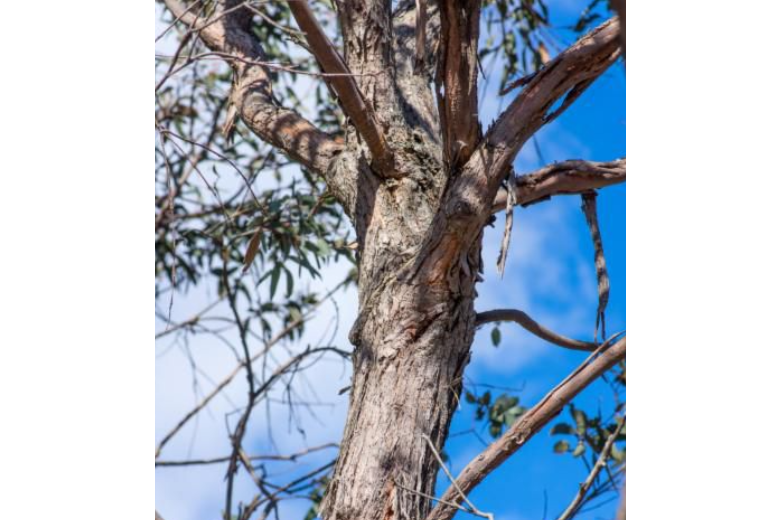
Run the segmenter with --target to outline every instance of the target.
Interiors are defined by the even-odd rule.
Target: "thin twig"
[[[600,471],[605,467],[613,445],[624,426],[626,422],[626,416],[623,416],[619,422],[615,431],[610,435],[606,441],[597,461],[585,481],[581,484],[575,497],[564,512],[558,518],[558,520],[569,520],[577,511],[583,503],[583,499],[593,484]]]
[[[329,443],[310,448],[288,455],[262,455],[248,456],[249,460],[255,461],[259,460],[276,461],[290,461],[294,462],[305,455],[330,448],[338,448],[340,444],[334,443]],[[155,461],[155,467],[173,467],[199,465],[206,465],[223,463],[230,461],[230,456],[207,459],[199,459],[174,461]]]
[[[426,440],[431,451],[442,469],[450,481],[452,485],[458,492],[463,500],[470,509],[468,512],[481,517],[493,520],[493,516],[492,513],[486,513],[479,510],[468,498],[461,488],[457,481],[452,475],[446,465],[440,457],[436,448],[430,438],[426,435],[422,433],[422,437]]]

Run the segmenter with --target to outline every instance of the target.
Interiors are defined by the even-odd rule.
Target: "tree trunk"
[[[468,358],[474,327],[473,299],[462,300],[446,309],[430,300],[418,308],[404,308],[391,287],[387,292],[387,302],[396,304],[397,309],[388,308],[364,324],[354,359],[354,371],[349,414],[338,464],[322,512],[322,517],[327,520],[381,519],[388,520],[397,518],[424,519],[430,509],[429,496],[433,496],[438,464],[428,445],[427,436],[439,450],[445,440],[461,388],[461,377]]]
[[[397,158],[400,166],[414,173],[400,180],[378,180],[366,165],[349,158],[340,167],[354,167],[360,174],[354,212],[359,242],[359,317],[349,335],[355,347],[349,411],[338,462],[320,513],[324,520],[423,519],[429,511],[439,465],[427,442],[429,438],[439,451],[444,443],[461,389],[463,372],[468,360],[476,322],[474,309],[475,287],[481,267],[479,238],[463,255],[455,251],[424,251],[422,245],[433,229],[433,220],[448,176],[439,158],[442,153],[411,130],[407,145],[396,148],[407,150]],[[453,263],[452,255],[463,256]]]

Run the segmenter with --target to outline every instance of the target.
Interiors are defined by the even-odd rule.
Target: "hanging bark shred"
[[[606,338],[605,311],[609,297],[610,283],[606,267],[606,263],[600,231],[597,217],[596,200],[597,192],[590,192],[582,194],[582,209],[585,215],[590,231],[595,251],[595,262],[598,284],[598,290],[599,300],[594,333],[594,341],[597,341],[599,325],[601,326],[602,336],[602,340]]]
[[[503,278],[509,247],[511,237],[511,233],[513,225],[513,211],[516,200],[516,178],[513,171],[510,171],[507,180],[506,217],[504,233],[497,263],[498,272],[501,278]]]

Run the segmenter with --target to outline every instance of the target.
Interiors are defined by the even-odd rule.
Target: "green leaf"
[[[570,407],[570,412],[572,417],[575,421],[576,425],[576,430],[579,435],[583,435],[586,433],[587,425],[587,417],[583,411],[576,409],[572,404]]]
[[[273,269],[271,275],[270,296],[271,300],[274,296],[277,288],[281,273],[281,264],[276,264]]]
[[[551,431],[551,435],[560,435],[558,434],[569,435],[574,434],[574,429],[569,424],[563,423],[558,423],[553,427]]]
[[[611,451],[610,456],[611,454],[612,459],[621,464],[625,459],[626,454],[625,450],[619,449],[614,443],[611,447]]]
[[[285,266],[283,266],[285,272],[286,278],[286,298],[288,298],[292,295],[294,284],[293,276],[289,269]]]
[[[494,347],[498,347],[500,343],[501,339],[501,333],[498,327],[494,327],[491,333],[491,339]]]
[[[504,414],[504,423],[506,426],[510,426],[521,416],[526,412],[526,408],[518,406],[513,406],[507,410]]]
[[[559,454],[568,452],[570,448],[568,441],[562,440],[557,442],[556,442],[553,448],[554,452]]]
[[[578,457],[584,454],[585,450],[586,450],[585,446],[581,441],[576,447],[573,452],[572,454],[574,457]]]

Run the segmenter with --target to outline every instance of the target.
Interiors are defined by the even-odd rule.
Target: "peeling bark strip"
[[[589,358],[559,385],[517,421],[500,438],[474,459],[461,472],[456,481],[461,490],[468,494],[492,471],[517,451],[532,437],[561,411],[563,407],[592,382],[626,357],[626,338],[624,337],[604,350],[596,359]],[[441,497],[440,502],[425,520],[450,520],[457,511],[454,507],[446,505],[442,502],[449,502],[460,504],[462,499],[455,485],[449,487]]]
[[[514,172],[510,171],[507,181],[507,188],[505,226],[501,247],[497,263],[498,272],[501,278],[503,278],[506,261],[507,260],[513,225],[514,211],[514,206],[516,202],[516,182]]]
[[[582,209],[587,221],[595,251],[594,256],[598,285],[598,292],[599,300],[594,333],[594,342],[597,341],[599,325],[601,323],[602,339],[606,339],[605,310],[608,304],[610,284],[606,266],[605,256],[597,217],[596,200],[596,193],[592,191],[587,193],[582,194]]]

